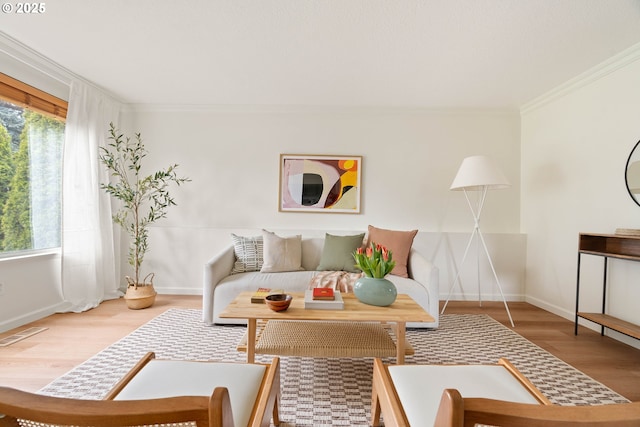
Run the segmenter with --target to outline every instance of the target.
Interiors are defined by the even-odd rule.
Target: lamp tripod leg
[[[477,228],[477,232],[483,247],[491,268],[493,274],[497,284],[500,293],[509,319],[512,327],[515,327],[510,311],[499,280],[486,244],[483,236],[480,230]]]
[[[476,265],[476,280],[478,292],[478,296],[479,306],[482,307],[482,295],[481,290],[480,269],[479,255],[480,253],[480,237],[476,242],[476,252],[477,256]],[[478,230],[479,232],[479,228],[478,226]]]
[[[463,266],[465,262],[471,245],[475,236],[478,231],[475,227],[468,241],[460,266],[457,270],[457,273],[450,287],[448,295],[444,305],[441,311],[443,315],[446,308],[451,297],[453,291],[455,287],[456,283],[459,283],[460,273]]]

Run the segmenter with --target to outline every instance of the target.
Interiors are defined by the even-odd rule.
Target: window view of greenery
[[[65,123],[4,101],[0,100],[0,255],[18,251],[60,247],[61,238],[61,180],[62,154]]]

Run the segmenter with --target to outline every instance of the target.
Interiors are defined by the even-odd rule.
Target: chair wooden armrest
[[[521,384],[525,389],[535,397],[541,404],[548,405],[552,404],[550,400],[545,396],[541,392],[538,388],[515,367],[510,361],[505,358],[501,358],[498,360],[498,364],[505,367]]]
[[[402,427],[419,423],[430,425],[435,420],[438,410],[438,403],[444,389],[453,388],[455,384],[479,396],[504,398],[526,403],[549,405],[549,400],[521,373],[507,359],[502,359],[495,365],[385,365],[381,359],[374,359],[372,383],[371,426],[378,426],[383,415],[385,427],[396,426]]]
[[[0,387],[0,415],[0,427],[15,427],[21,425],[17,420],[26,420],[38,423],[61,425],[112,427],[126,425],[154,425],[191,422],[195,422],[198,427],[233,427],[233,421],[228,392],[223,388],[214,389],[211,397],[197,396],[188,396],[134,401],[88,400],[54,397],[27,392],[7,387]]]
[[[267,365],[267,369],[260,388],[261,392],[256,402],[254,409],[254,413],[252,417],[255,421],[253,424],[257,426],[262,426],[269,427],[271,420],[276,427],[280,425],[279,413],[280,393],[281,384],[280,383],[280,369],[279,358],[272,358],[271,364]]]
[[[443,393],[434,427],[460,427],[475,426],[476,424],[519,427],[603,427],[607,426],[628,427],[640,425],[640,402],[601,405],[581,406],[569,406],[549,405],[541,406],[480,398],[463,398],[457,389],[447,389]]]
[[[280,375],[279,357],[273,358],[270,364],[255,364],[220,362],[157,360],[153,352],[149,352],[138,361],[132,368],[111,390],[106,396],[108,400],[162,398],[183,395],[205,396],[217,387],[226,387],[233,409],[235,424],[242,424],[246,422],[249,427],[268,427],[272,419],[275,425],[279,425]],[[238,382],[239,376],[244,379]]]
[[[139,373],[142,368],[151,360],[155,359],[155,352],[147,352],[127,373],[124,377],[117,382],[107,394],[104,398],[106,400],[113,400],[131,380],[135,375]]]
[[[372,427],[380,426],[380,416],[384,413],[385,426],[408,427],[409,423],[388,371],[388,366],[383,363],[381,359],[375,357],[374,362],[372,384],[371,423]]]

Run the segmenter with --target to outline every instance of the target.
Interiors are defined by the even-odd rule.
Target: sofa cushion
[[[359,272],[355,265],[353,254],[357,248],[362,247],[365,233],[357,234],[359,235],[337,236],[326,233],[321,259],[317,269],[321,271],[336,271]]]
[[[232,233],[231,236],[234,248],[234,254],[236,259],[231,274],[254,271],[260,271],[263,264],[263,240],[262,236],[244,237],[246,236],[238,236]]]
[[[390,274],[396,275],[402,277],[409,277],[407,268],[408,258],[413,242],[418,230],[404,231],[389,230],[379,228],[369,225],[368,230],[367,246],[374,242],[383,246],[391,251],[396,264]]]
[[[269,273],[257,272],[250,272],[227,276],[216,285],[216,298],[220,297],[229,301],[221,308],[223,308],[241,292],[255,292],[258,288],[281,289],[288,293],[302,293],[309,288],[309,284],[315,275],[320,272],[314,271],[302,271]]]
[[[302,254],[301,235],[286,237],[277,236],[275,233],[263,230],[263,251],[264,261],[260,271],[265,272],[281,272],[302,270]]]

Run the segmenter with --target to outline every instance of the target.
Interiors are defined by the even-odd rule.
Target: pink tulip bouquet
[[[355,266],[364,272],[365,276],[375,278],[383,278],[395,268],[395,262],[392,258],[392,252],[382,245],[373,242],[365,249],[361,247],[356,250],[353,255],[356,263]]]

